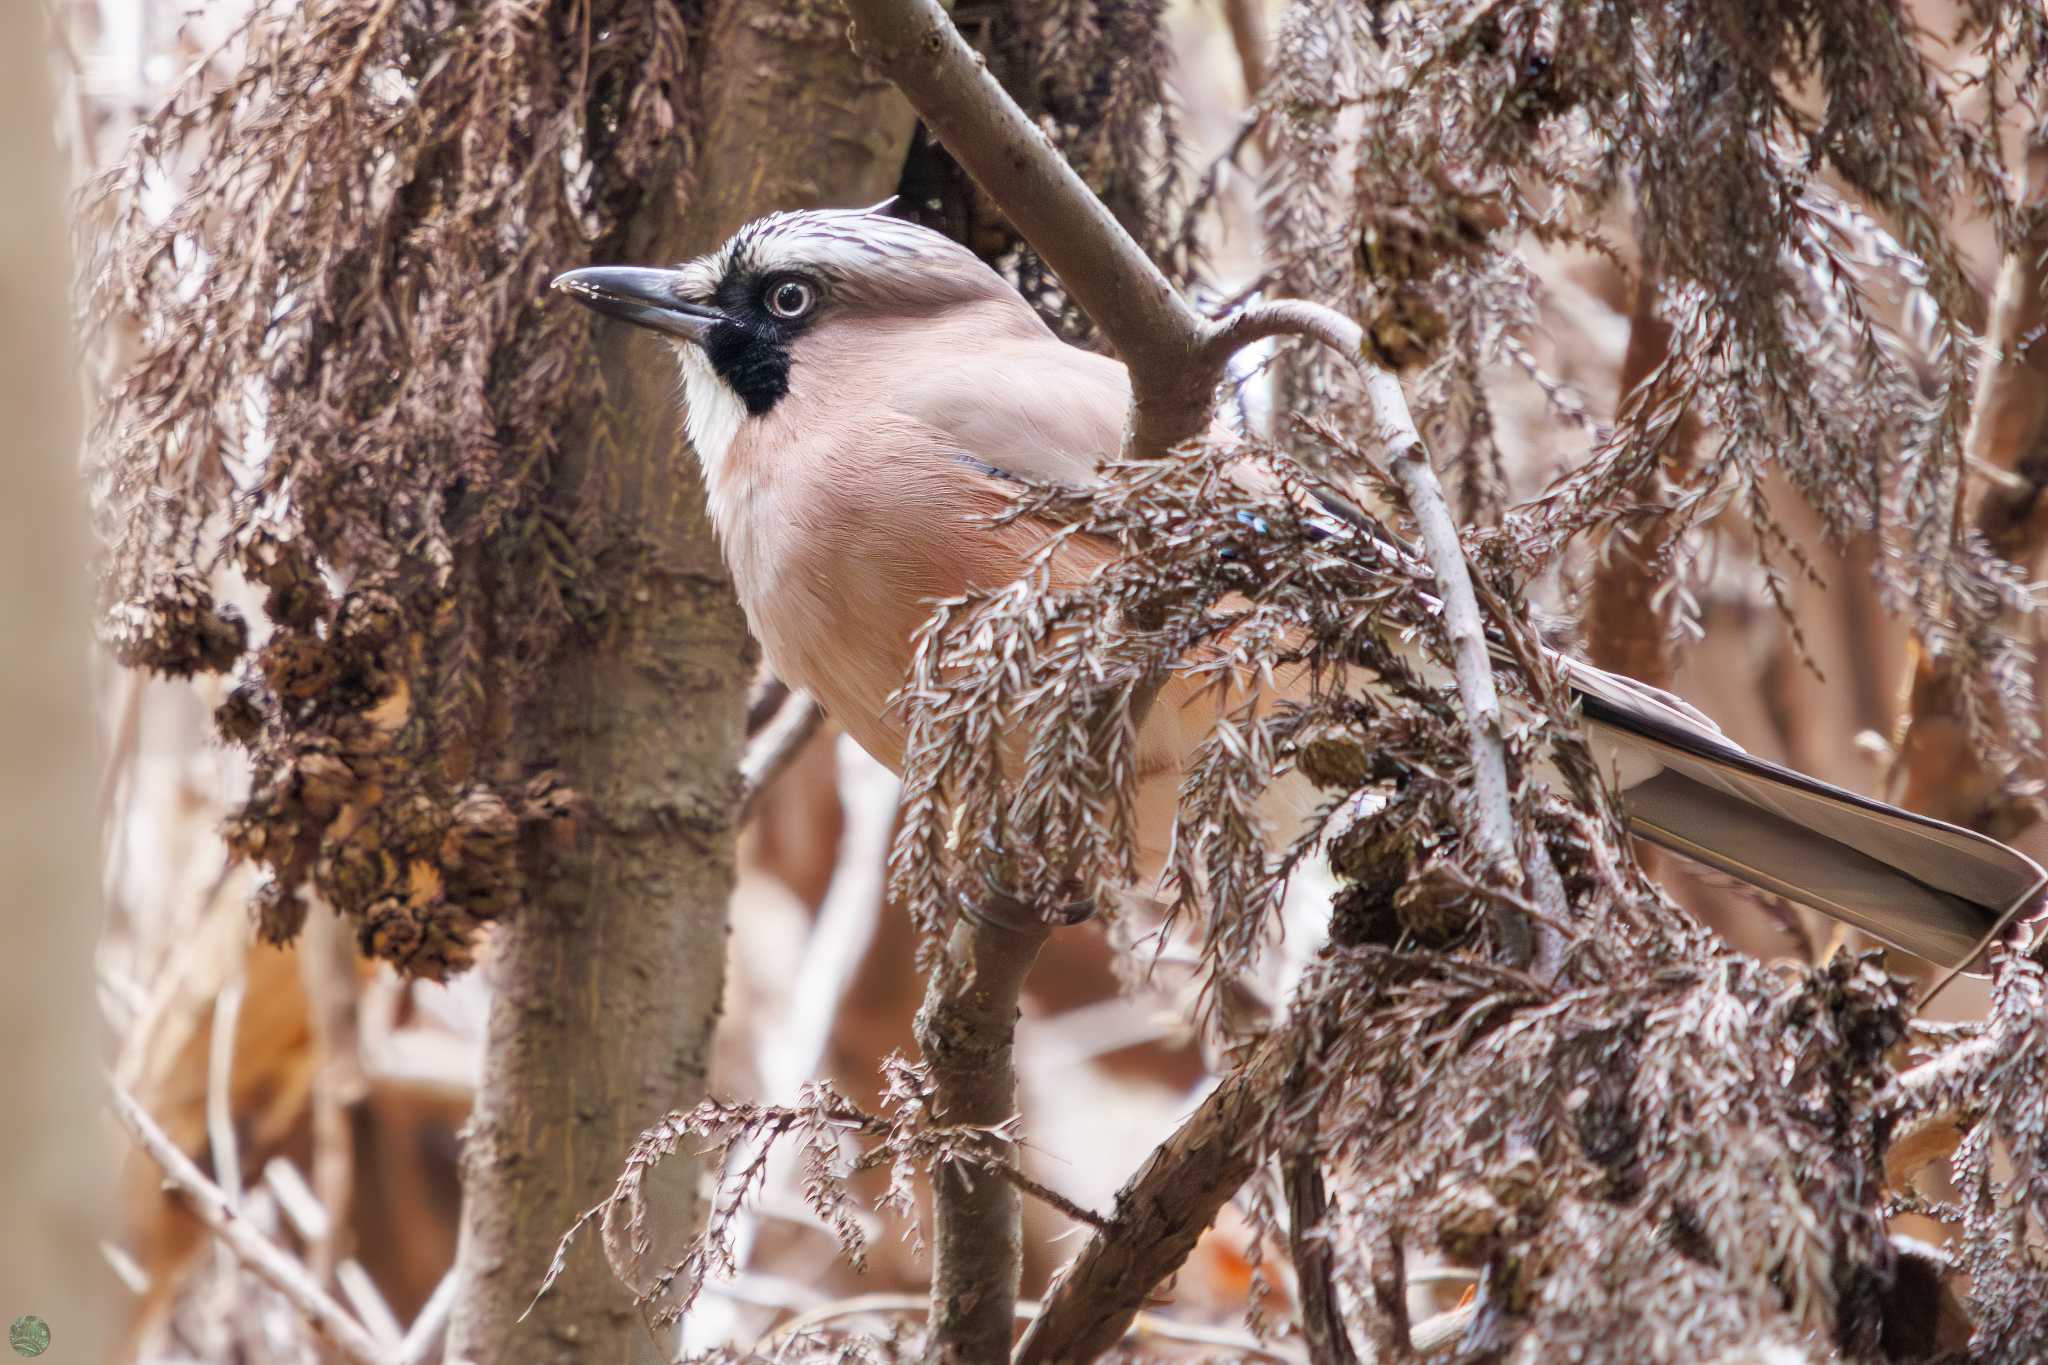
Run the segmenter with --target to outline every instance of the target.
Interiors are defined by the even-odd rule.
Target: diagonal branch
[[[797,757],[825,720],[822,708],[807,694],[790,692],[784,687],[782,702],[751,736],[738,764],[740,791],[734,825],[743,828],[750,821],[763,794]]]
[[[1131,373],[1134,398],[1127,443],[1145,450],[1165,450],[1201,432],[1209,420],[1213,390],[1222,375],[1194,362],[1209,327],[1003,88],[935,0],[848,0],[853,49],[903,91],[924,123],[999,208],[1113,345]]]
[[[1280,1085],[1294,1058],[1293,1035],[1282,1029],[1266,1036],[1248,1059],[1220,1081],[1191,1116],[1149,1156],[1118,1193],[1113,1216],[1115,1232],[1094,1235],[1056,1283],[1018,1347],[1015,1365],[1042,1365],[1097,1358],[1121,1339],[1155,1287],[1178,1269],[1225,1204],[1253,1173],[1261,1156],[1244,1137],[1245,1128]]]
[[[234,1255],[299,1309],[314,1332],[343,1358],[357,1365],[382,1365],[384,1353],[362,1324],[316,1282],[305,1266],[266,1237],[237,1212],[226,1193],[203,1174],[127,1092],[115,1086],[111,1098],[116,1113],[148,1155],[164,1170],[166,1182],[182,1196],[195,1215],[227,1245]]]

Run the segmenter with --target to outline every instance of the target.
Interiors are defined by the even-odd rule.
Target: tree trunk
[[[610,1189],[633,1138],[666,1111],[701,1099],[724,980],[727,900],[733,877],[735,767],[754,655],[706,516],[698,471],[681,443],[671,355],[644,334],[611,327],[601,333],[614,439],[628,468],[611,472],[623,491],[615,514],[640,527],[659,565],[611,615],[593,648],[564,651],[547,711],[528,728],[534,767],[556,765],[585,800],[578,851],[562,856],[526,911],[498,932],[491,965],[493,995],[484,1074],[464,1151],[465,1200],[458,1261],[464,1281],[450,1329],[450,1358],[488,1364],[667,1360],[672,1353],[643,1325],[632,1296],[587,1249],[521,1323],[560,1236]],[[874,202],[895,190],[912,127],[907,105],[852,57],[839,7],[824,0],[734,0],[719,6],[703,48],[696,176],[686,204],[655,186],[629,255],[639,262],[670,262],[708,250],[739,224],[772,209]],[[696,1224],[695,1171],[679,1158],[650,1187],[657,1217],[655,1262],[665,1263]]]
[[[10,969],[0,995],[0,1035],[8,1040],[0,1066],[0,1087],[12,1110],[0,1134],[0,1228],[0,1283],[6,1290],[1,1326],[32,1316],[47,1324],[52,1361],[107,1359],[116,1323],[106,1307],[120,1291],[98,1251],[110,1223],[112,1153],[105,1121],[92,951],[100,923],[93,799],[101,760],[92,730],[85,499],[77,471],[79,390],[66,294],[65,191],[46,70],[50,52],[45,17],[36,5],[14,4],[0,11],[0,185],[0,291],[10,321],[0,351],[0,417],[9,436],[8,491],[0,517],[0,629],[13,646],[0,677],[0,725],[12,766],[0,796],[0,855],[8,874],[4,954]]]

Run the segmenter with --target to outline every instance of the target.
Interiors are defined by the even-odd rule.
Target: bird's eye
[[[770,286],[765,295],[765,304],[769,312],[781,319],[794,319],[802,317],[814,307],[817,295],[813,286],[801,280],[785,279]]]

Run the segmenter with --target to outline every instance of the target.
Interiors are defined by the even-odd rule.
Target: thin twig
[[[396,1349],[403,1336],[403,1329],[382,1293],[361,1263],[351,1258],[340,1261],[334,1268],[335,1283],[366,1328],[377,1341],[381,1351],[387,1355]]]
[[[1042,926],[1009,927],[966,916],[954,928],[945,961],[934,965],[914,1032],[936,1087],[935,1117],[947,1124],[994,1128],[1012,1119],[1018,1106],[1013,1039],[1022,984],[1050,931]],[[931,1324],[925,1357],[930,1360],[995,1361],[1008,1358],[1022,1267],[1021,1206],[1013,1180],[979,1177],[962,1163],[948,1163],[934,1173]]]
[[[1115,1225],[1110,1219],[1083,1206],[1055,1190],[1031,1178],[1013,1163],[991,1161],[988,1167],[1021,1192],[1039,1200],[1073,1221],[1106,1233],[1115,1232]]]
[[[459,1285],[457,1270],[451,1268],[443,1277],[402,1339],[393,1358],[393,1365],[425,1365],[435,1352],[444,1334]]]
[[[273,1157],[262,1169],[262,1183],[302,1241],[315,1246],[331,1236],[331,1221],[327,1210],[297,1167],[287,1157]]]
[[[763,675],[757,682],[749,698],[746,712],[744,734],[751,740],[778,715],[792,691],[786,683],[771,675]]]
[[[1433,1354],[1454,1345],[1462,1336],[1477,1312],[1477,1303],[1462,1305],[1434,1316],[1416,1325],[1411,1335],[1411,1347],[1419,1354]]]
[[[1396,378],[1385,371],[1364,367],[1366,391],[1393,476],[1402,490],[1423,541],[1423,550],[1437,584],[1442,606],[1441,624],[1451,648],[1457,686],[1466,720],[1473,771],[1474,832],[1481,852],[1509,885],[1522,883],[1500,705],[1490,665],[1483,623],[1455,522]],[[1532,958],[1532,937],[1524,918],[1496,907],[1493,919],[1501,959],[1514,967],[1526,966]]]
[[[1249,306],[1208,330],[1203,353],[1223,357],[1254,341],[1285,334],[1307,336],[1350,357],[1359,369],[1389,469],[1403,493],[1423,539],[1422,550],[1438,586],[1442,626],[1451,647],[1455,679],[1466,719],[1473,770],[1474,832],[1483,855],[1509,886],[1532,882],[1533,899],[1553,918],[1563,922],[1568,912],[1562,885],[1546,850],[1534,850],[1526,863],[1517,854],[1518,838],[1508,775],[1501,705],[1493,677],[1483,617],[1456,523],[1396,376],[1363,360],[1363,333],[1358,324],[1331,309],[1301,300],[1277,300]],[[1539,956],[1538,969],[1546,980],[1556,978],[1563,950],[1556,933],[1533,935],[1525,917],[1496,900],[1492,919],[1503,962],[1522,968]]]
[[[206,1107],[207,1126],[213,1171],[228,1208],[239,1211],[243,1197],[238,1139],[233,1118],[232,1089],[235,1037],[240,1008],[246,992],[246,979],[239,971],[216,996],[213,1009],[209,1053],[209,1073]]]
[[[314,1280],[306,1267],[239,1216],[220,1187],[206,1177],[124,1089],[114,1085],[111,1100],[116,1113],[150,1157],[164,1170],[167,1184],[183,1197],[196,1216],[223,1241],[241,1262],[294,1305],[303,1314],[312,1331],[344,1358],[360,1365],[384,1365],[382,1352],[368,1330]]]
[[[749,742],[738,764],[742,786],[736,823],[745,826],[764,792],[798,755],[823,722],[824,713],[814,699],[803,693],[789,693],[774,715]]]

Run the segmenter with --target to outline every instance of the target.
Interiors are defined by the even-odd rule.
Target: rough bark
[[[1203,1231],[1258,1166],[1258,1152],[1242,1139],[1250,1121],[1270,1099],[1291,1061],[1290,1036],[1278,1032],[1264,1039],[1252,1057],[1223,1079],[1188,1120],[1143,1163],[1117,1194],[1112,1231],[1096,1233],[1057,1281],[1017,1348],[1016,1365],[1052,1365],[1056,1362],[1092,1359],[1117,1345],[1154,1289],[1184,1263]]]
[[[615,441],[628,467],[607,472],[622,491],[612,514],[639,528],[654,564],[593,641],[563,653],[545,713],[528,719],[532,766],[557,766],[586,798],[577,849],[558,855],[530,907],[496,938],[485,1073],[465,1145],[460,1291],[449,1328],[449,1357],[497,1365],[533,1361],[661,1361],[669,1355],[642,1323],[631,1295],[596,1256],[579,1257],[522,1322],[559,1236],[609,1190],[632,1139],[662,1113],[700,1100],[724,983],[727,899],[732,884],[736,781],[754,653],[707,520],[697,468],[681,445],[670,357],[660,344],[619,327],[601,335]],[[822,0],[733,0],[719,7],[705,45],[695,171],[685,207],[656,185],[626,254],[638,262],[669,262],[704,252],[745,221],[773,209],[872,202],[895,188],[912,122],[899,96],[866,74],[847,48],[843,16]],[[656,1257],[691,1233],[697,1217],[693,1163],[675,1160],[650,1185],[661,1228]],[[593,477],[570,460],[564,479]]]
[[[2020,199],[2030,229],[2005,261],[1998,282],[1964,450],[1973,472],[1987,481],[1973,506],[1959,501],[1958,511],[1997,555],[2031,576],[2048,545],[2048,346],[2041,337],[2048,320],[2048,122],[2041,123],[2027,140]],[[2008,840],[2034,819],[2030,803],[2009,799],[2001,775],[1985,762],[1964,705],[1968,680],[1954,658],[1916,650],[1895,779],[1900,783],[1898,800],[1913,809]]]
[[[1314,1156],[1296,1155],[1286,1160],[1284,1178],[1289,1207],[1288,1248],[1296,1273],[1302,1330],[1312,1365],[1354,1365],[1358,1358],[1351,1342],[1333,1278],[1334,1258],[1323,1224],[1328,1212],[1327,1190]]]
[[[937,1084],[937,1119],[948,1125],[993,1127],[1014,1118],[1018,1104],[1013,1038],[1022,985],[1049,930],[1023,923],[1013,928],[964,917],[951,936],[947,957],[960,968],[936,967],[916,1024],[916,1039]],[[1003,1361],[1009,1356],[1022,1268],[1021,1206],[1017,1188],[988,1170],[949,1164],[935,1173],[932,1310],[926,1360],[937,1363]],[[993,1155],[1014,1162],[1015,1153],[1004,1149]]]
[[[110,1221],[113,1154],[103,1141],[92,949],[100,926],[93,800],[99,769],[88,673],[85,498],[77,473],[79,391],[66,296],[65,187],[46,72],[48,34],[41,6],[17,3],[0,12],[0,213],[0,289],[10,321],[0,348],[0,415],[11,442],[0,552],[0,626],[14,646],[0,678],[0,704],[13,778],[0,789],[0,847],[10,886],[4,914],[8,979],[0,995],[0,1036],[7,1038],[0,1087],[15,1108],[0,1139],[1,1284],[6,1285],[6,1320],[33,1313],[49,1323],[54,1360],[105,1360],[113,1344],[115,1282],[98,1254]]]

